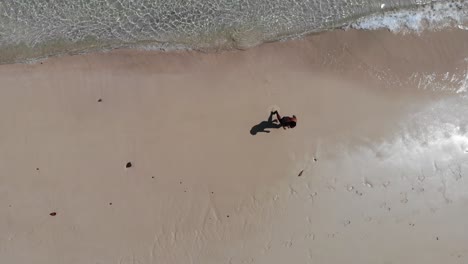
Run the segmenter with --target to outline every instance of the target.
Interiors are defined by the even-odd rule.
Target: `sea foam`
[[[460,29],[467,30],[468,16],[468,3],[465,1],[451,1],[449,2],[436,2],[422,6],[403,10],[393,10],[361,18],[354,22],[350,23],[349,28],[370,30],[383,29],[388,29],[394,32],[402,33],[417,32],[421,32],[424,30],[439,30],[450,27],[456,27]]]

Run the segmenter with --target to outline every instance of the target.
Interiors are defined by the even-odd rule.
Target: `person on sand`
[[[291,116],[293,117],[285,116],[281,117],[278,112],[279,111],[273,111],[272,114],[276,114],[277,119],[280,124],[283,128],[284,129],[289,128],[293,128],[295,127],[297,123],[297,119],[295,115]]]

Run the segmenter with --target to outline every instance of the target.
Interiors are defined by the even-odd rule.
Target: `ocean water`
[[[388,28],[396,32],[402,29],[417,30],[450,26],[464,27],[468,18],[468,3],[462,0],[454,1],[404,0],[0,0],[0,63],[24,62],[61,54],[71,54],[126,47],[159,49],[163,50],[180,48],[210,50],[229,49],[245,49],[266,42],[281,40],[315,32],[320,32],[345,27],[365,29]]]

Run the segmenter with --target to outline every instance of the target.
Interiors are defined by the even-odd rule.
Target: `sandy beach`
[[[0,65],[0,263],[68,264],[89,263],[147,264],[164,263],[370,263],[392,264],[413,263],[466,263],[468,259],[468,114],[467,81],[468,31],[452,29],[418,34],[396,34],[386,31],[336,31],[310,36],[304,39],[265,44],[249,50],[217,53],[119,50],[113,52],[54,58],[35,64]],[[298,127],[288,130],[278,129],[251,134],[253,127],[266,120],[274,108],[284,115],[297,115]]]

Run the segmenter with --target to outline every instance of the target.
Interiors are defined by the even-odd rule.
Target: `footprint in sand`
[[[363,193],[357,190],[356,189],[355,194],[359,196],[363,196]]]
[[[362,184],[367,187],[369,188],[373,188],[373,184],[366,178],[364,178]]]

